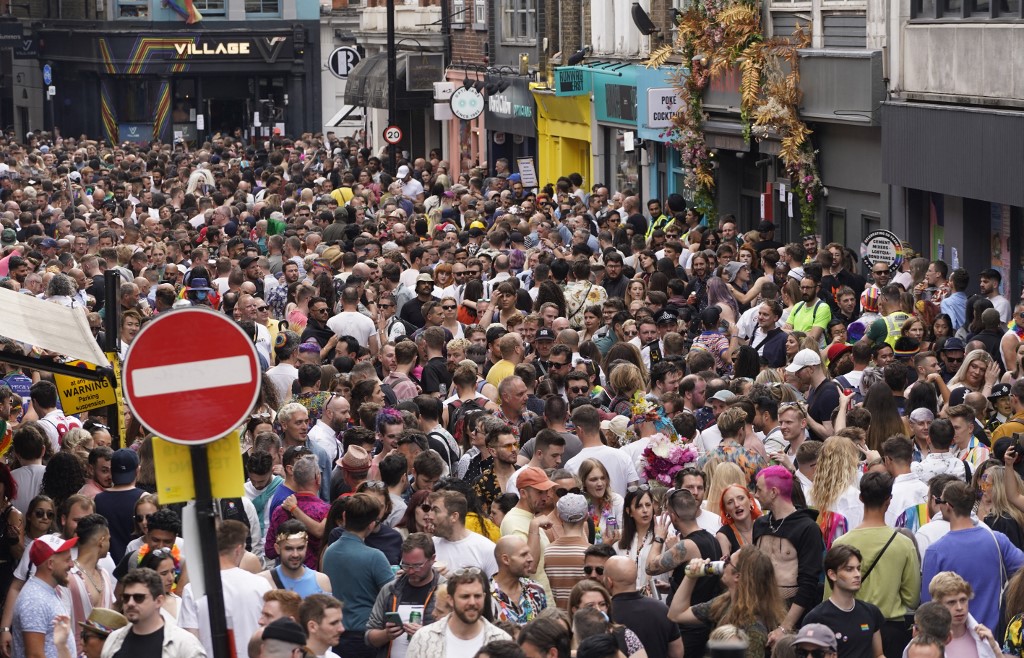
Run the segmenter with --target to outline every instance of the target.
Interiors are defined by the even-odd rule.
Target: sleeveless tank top
[[[316,580],[316,572],[308,568],[305,568],[302,576],[298,579],[293,579],[285,575],[282,571],[280,566],[274,568],[274,574],[284,586],[283,589],[291,590],[304,598],[312,594],[324,593]]]

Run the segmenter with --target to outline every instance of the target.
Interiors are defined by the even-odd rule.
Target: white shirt
[[[332,463],[339,457],[339,443],[337,439],[337,433],[326,424],[322,419],[318,419],[314,426],[308,430],[307,437],[322,448],[331,459]]]
[[[328,320],[327,327],[339,337],[347,335],[355,337],[361,345],[368,346],[370,338],[377,335],[376,325],[369,317],[356,311],[343,311]]]
[[[71,429],[82,427],[82,421],[73,416],[65,416],[60,409],[54,409],[41,418],[39,423],[47,434],[55,453],[60,450],[60,439],[65,433]]]
[[[465,538],[454,542],[435,536],[433,540],[435,546],[436,560],[446,564],[449,572],[466,567],[477,567],[483,569],[490,579],[499,570],[494,556],[495,544],[478,533],[469,532]]]
[[[39,494],[45,467],[40,464],[31,464],[12,470],[11,475],[17,487],[18,494],[12,503],[23,515],[27,515],[28,506],[32,499]]]
[[[1001,322],[1005,323],[1010,321],[1012,318],[1012,308],[1008,300],[1003,295],[998,295],[989,299],[992,303],[994,308],[999,312]]]
[[[424,194],[424,188],[421,182],[415,178],[411,178],[410,180],[402,185],[402,193],[405,198],[412,200],[416,200],[417,197]]]
[[[263,594],[273,588],[266,579],[237,567],[220,571],[224,594],[224,602],[228,620],[228,627],[232,629],[235,647],[235,655],[240,656],[248,655],[248,643],[254,632],[260,628],[258,623],[263,603]],[[205,595],[196,602],[192,592],[192,584],[188,583],[184,589],[178,622],[180,627],[187,630],[197,630],[208,656],[214,655],[207,599]]]
[[[483,647],[485,634],[483,626],[478,635],[468,640],[464,640],[457,637],[453,634],[447,623],[444,631],[445,641],[445,655],[454,658],[468,658],[474,656]]]
[[[926,502],[928,495],[928,485],[913,473],[897,475],[892,484],[892,495],[889,507],[885,515],[885,520],[887,525],[894,527],[898,518],[906,509]]]
[[[271,381],[278,395],[278,400],[289,400],[292,396],[292,384],[297,381],[298,371],[294,365],[287,363],[280,363],[266,370],[266,375]]]
[[[723,526],[719,515],[705,509],[701,509],[701,513],[696,520],[698,525],[703,529],[714,535]]]
[[[575,474],[579,473],[580,466],[585,459],[595,459],[603,464],[609,475],[609,489],[621,496],[625,496],[627,485],[631,482],[639,481],[639,476],[633,463],[629,456],[617,449],[602,445],[594,447],[586,447],[564,465],[565,468]]]

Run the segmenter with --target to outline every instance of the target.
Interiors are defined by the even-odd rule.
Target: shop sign
[[[457,87],[450,100],[450,105],[453,113],[457,118],[465,120],[473,120],[480,116],[484,110],[484,100],[483,95],[472,86],[468,88],[461,86]]]
[[[888,266],[891,272],[897,271],[902,264],[903,258],[903,246],[901,241],[893,232],[882,229],[871,232],[864,240],[861,246],[861,254],[863,262],[869,269],[876,263],[883,263]]]
[[[536,136],[535,111],[535,101],[529,90],[527,81],[522,78],[515,78],[505,90],[489,94],[487,99],[486,118],[488,124],[505,133],[521,135],[532,137]],[[489,83],[497,82],[499,78],[495,76],[488,79]]]
[[[140,143],[147,143],[153,140],[153,125],[150,123],[118,123],[119,142]]]
[[[423,53],[419,54],[406,54],[406,91],[434,91],[434,83],[445,78],[444,71],[444,62],[443,55]]]
[[[18,47],[23,38],[22,26],[19,21],[0,22],[0,44],[4,47]]]
[[[589,82],[587,72],[581,69],[573,67],[555,68],[555,87],[557,96],[575,96],[587,94],[589,91]]]
[[[39,42],[36,36],[22,38],[13,50],[13,55],[15,59],[33,59],[39,57]]]
[[[683,107],[683,103],[675,89],[671,88],[652,88],[648,90],[647,107],[647,128],[668,128],[674,126],[674,118]]]
[[[281,55],[288,38],[284,36],[258,36],[247,39],[227,39],[223,40],[194,38],[180,41],[173,44],[177,59],[200,58],[235,58],[259,58],[268,63],[275,63]]]

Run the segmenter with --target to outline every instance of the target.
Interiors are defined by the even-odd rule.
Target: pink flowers
[[[673,441],[663,434],[659,433],[649,437],[649,442],[643,453],[643,464],[640,475],[644,479],[650,482],[656,482],[670,487],[674,485],[675,475],[697,459],[697,453],[687,445]]]

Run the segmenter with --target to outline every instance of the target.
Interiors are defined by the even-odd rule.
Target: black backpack
[[[250,523],[242,502],[240,498],[221,498],[219,502],[220,515],[222,520],[235,520],[244,524],[248,530],[251,530]],[[246,537],[246,550],[251,552],[251,532],[247,532]]]

